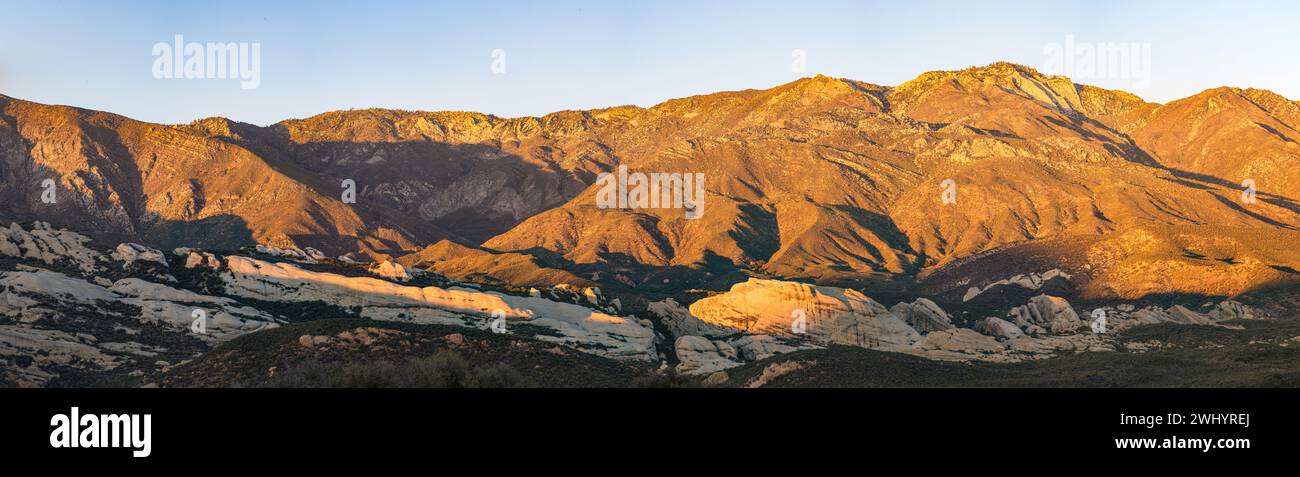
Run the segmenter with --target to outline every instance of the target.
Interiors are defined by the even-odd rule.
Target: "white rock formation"
[[[1034,297],[1025,305],[1014,308],[1008,313],[1016,325],[1023,327],[1034,325],[1042,326],[1054,333],[1066,333],[1074,331],[1082,327],[1083,323],[1068,302],[1063,298],[1046,295],[1039,295]]]
[[[0,325],[0,359],[16,360],[24,357],[33,360],[25,366],[14,366],[0,369],[14,373],[8,378],[22,387],[37,387],[42,386],[56,375],[51,368],[60,367],[90,367],[107,370],[113,369],[121,365],[123,359],[106,353],[94,345],[93,341],[61,330],[43,329],[9,325]]]
[[[399,281],[409,281],[414,275],[414,273],[401,264],[387,260],[370,267],[369,272],[375,275],[388,278]]]
[[[186,256],[185,268],[190,269],[200,266],[213,269],[219,268],[222,262],[214,254],[206,252],[197,252],[189,251]]]
[[[682,336],[676,340],[674,347],[679,363],[676,368],[679,373],[691,375],[702,375],[709,374],[741,365],[736,350],[725,342],[711,340],[698,336]]]
[[[652,314],[658,317],[660,322],[674,337],[694,335],[713,337],[719,337],[734,334],[734,330],[708,324],[693,316],[687,308],[682,306],[674,298],[669,298],[659,301],[647,303],[647,310]]]
[[[973,330],[964,328],[955,328],[931,333],[926,335],[916,346],[921,349],[940,350],[967,354],[984,353],[997,353],[1006,349],[1006,345],[1001,343],[989,336],[983,335]]]
[[[302,263],[314,264],[319,262],[307,252],[297,247],[283,248],[268,245],[258,244],[254,247],[257,252],[273,256],[287,258]]]
[[[744,335],[729,342],[738,352],[743,361],[758,361],[779,354],[783,354],[805,349],[817,349],[821,346],[800,343],[794,344],[784,343],[780,340],[770,335]]]
[[[981,322],[981,328],[984,333],[997,338],[1009,340],[1019,338],[1024,336],[1024,332],[1014,324],[1000,318],[994,317],[989,317]]]
[[[923,334],[935,331],[950,329],[954,327],[951,316],[931,300],[924,298],[919,298],[910,304],[901,302],[895,305],[890,310],[895,316],[901,319],[915,330]]]
[[[405,286],[376,278],[347,276],[305,270],[288,263],[273,263],[240,256],[227,256],[227,269],[221,274],[227,294],[277,301],[319,301],[343,307],[360,307],[362,316],[374,319],[469,326],[487,329],[499,316],[506,320],[506,331],[512,326],[525,325],[549,329],[550,333],[537,333],[537,339],[565,344],[592,353],[616,358],[657,361],[653,329],[632,318],[611,315],[577,305],[539,298],[513,296],[460,288],[419,287]]]
[[[229,298],[208,296],[135,278],[127,278],[115,282],[109,290],[118,295],[126,298],[121,301],[141,307],[141,319],[162,322],[184,329],[190,328],[194,321],[194,309],[202,310],[206,318],[204,325],[207,335],[219,342],[242,334],[278,326],[270,315],[254,308],[242,305]]]
[[[745,282],[736,284],[728,292],[698,300],[689,307],[691,314],[706,323],[742,332],[806,339],[814,343],[834,343],[872,348],[878,348],[912,344],[920,339],[919,333],[891,313],[882,305],[856,291],[839,288],[814,286],[802,283],[752,278]]]
[[[1054,280],[1063,280],[1068,282],[1072,277],[1068,274],[1057,269],[1053,269],[1040,274],[1034,273],[1017,275],[991,283],[982,288],[970,287],[963,297],[963,302],[969,301],[986,292],[1000,288],[1012,286],[1034,291],[1041,289],[1044,284]]]
[[[0,228],[0,255],[38,260],[48,264],[59,262],[68,262],[87,274],[102,270],[100,263],[108,260],[100,253],[88,248],[84,244],[90,241],[88,237],[66,230],[52,230],[47,222],[34,222],[31,231],[26,231],[18,223],[13,223],[7,228]]]
[[[21,270],[0,272],[0,315],[14,321],[0,325],[0,358],[8,356],[17,366],[0,369],[6,378],[23,386],[40,386],[69,369],[92,371],[112,370],[126,363],[154,363],[159,353],[196,353],[212,345],[246,333],[275,327],[279,324],[268,314],[239,304],[228,298],[207,296],[135,278],[122,279],[105,287],[103,279],[91,281],[48,270],[20,266]],[[204,310],[202,327],[194,327],[196,309]]]
[[[188,332],[194,319],[193,311],[201,308],[209,319],[205,323],[205,334],[194,336],[205,341],[220,342],[245,333],[278,326],[273,317],[261,311],[241,305],[228,298],[207,296],[135,278],[121,279],[108,288],[82,279],[47,270],[33,272],[17,271],[0,273],[0,314],[28,323],[59,312],[48,308],[53,304],[68,306],[85,305],[103,313],[116,313],[103,305],[117,303],[141,308],[140,314],[127,317],[145,322],[163,322],[180,331]]]
[[[168,263],[162,251],[134,243],[122,243],[117,246],[115,250],[111,253],[111,257],[115,260],[123,262],[123,269],[138,261],[152,262],[157,263],[165,267]]]

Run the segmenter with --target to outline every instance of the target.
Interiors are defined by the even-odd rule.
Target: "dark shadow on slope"
[[[1274,128],[1265,124],[1259,122],[1255,122],[1256,125],[1284,142],[1291,143],[1295,143],[1296,141],[1289,137],[1283,134]]]
[[[740,203],[738,207],[738,212],[735,222],[739,224],[737,228],[728,232],[728,236],[735,241],[736,245],[747,256],[759,261],[768,261],[772,255],[779,251],[781,245],[780,240],[779,226],[775,212],[771,208],[756,204],[748,203]]]
[[[1205,174],[1197,173],[1175,168],[1160,166],[1160,168],[1168,171],[1177,178],[1189,181],[1194,181],[1204,184],[1210,184],[1233,190],[1242,190],[1240,184],[1221,178]],[[1276,194],[1258,191],[1256,195],[1256,199],[1300,214],[1300,203],[1294,199]],[[1210,190],[1204,186],[1200,186],[1201,190]],[[1181,184],[1184,181],[1175,181]]]
[[[148,228],[141,239],[144,244],[167,251],[179,247],[186,247],[216,250],[233,250],[257,244],[248,225],[241,217],[231,215],[220,215],[193,221],[162,221]]]
[[[1278,265],[1269,265],[1269,267],[1282,272],[1294,275],[1300,275],[1300,271],[1288,266]]]
[[[1221,203],[1239,212],[1250,216],[1255,219],[1273,226],[1290,230],[1300,230],[1298,227],[1288,224],[1282,223],[1247,209],[1241,205],[1218,194],[1212,194],[1212,196]]]
[[[530,162],[515,154],[503,152],[499,146],[489,144],[440,142],[427,139],[391,142],[362,142],[328,141],[299,143],[291,140],[283,123],[247,132],[237,143],[268,159],[268,164],[279,172],[306,184],[325,197],[336,198],[340,196],[342,179],[356,181],[358,203],[351,206],[373,219],[378,218],[390,228],[415,218],[428,226],[408,231],[426,245],[445,239],[477,245],[512,228],[527,218],[560,205],[576,196],[589,185],[577,175],[564,170],[553,162]],[[498,198],[504,194],[525,208],[519,217],[502,211],[476,207],[471,198],[487,199]],[[451,190],[460,191],[459,195],[447,195],[438,203],[428,203],[429,196]],[[438,217],[429,217],[428,209],[436,205],[447,213]],[[496,187],[490,190],[476,190],[484,187]]]

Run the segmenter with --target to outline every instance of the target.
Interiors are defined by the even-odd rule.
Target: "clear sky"
[[[959,68],[1004,60],[1044,69],[1047,44],[1063,45],[1071,34],[1077,43],[1149,43],[1150,85],[1138,90],[1130,78],[1086,77],[1077,81],[1128,90],[1152,101],[1165,102],[1221,85],[1268,88],[1292,99],[1300,99],[1300,2],[1134,1],[801,1],[383,1],[122,1],[0,0],[0,93],[23,99],[105,110],[148,121],[175,123],[216,115],[261,124],[339,109],[377,107],[425,110],[470,110],[506,116],[538,115],[553,111],[630,104],[649,106],[667,99],[723,90],[765,88],[817,73],[887,85],[899,84],[927,70]],[[236,79],[154,79],[152,45],[171,41],[178,33],[193,42],[254,42],[261,45],[260,87],[244,91]],[[792,51],[806,52],[806,71],[800,75],[792,69]],[[505,74],[494,74],[492,53],[499,48],[505,52]]]

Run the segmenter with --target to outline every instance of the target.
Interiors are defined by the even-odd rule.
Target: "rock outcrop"
[[[34,222],[29,232],[17,223],[13,223],[7,228],[0,228],[0,255],[18,258],[33,259],[47,264],[64,263],[77,268],[83,273],[93,273],[103,268],[101,264],[107,259],[102,254],[85,246],[91,240],[83,235],[66,230],[55,230],[44,222]]]
[[[728,292],[698,300],[689,307],[690,313],[705,323],[741,332],[801,339],[821,344],[832,343],[872,348],[913,344],[921,338],[919,333],[888,311],[885,307],[857,291],[839,288],[815,286],[801,283],[751,278],[745,282],[736,284]]]
[[[984,319],[981,323],[982,332],[996,338],[1007,340],[1019,338],[1024,336],[1024,332],[1014,324],[1000,318],[994,317],[989,317]]]
[[[480,292],[473,289],[405,286],[377,278],[348,276],[305,270],[291,263],[274,263],[241,256],[227,256],[221,276],[227,293],[256,299],[293,302],[321,302],[349,309],[358,309],[361,315],[372,319],[457,325],[489,329],[495,321],[498,330],[517,326],[545,329],[536,338],[563,344],[596,354],[617,358],[650,361],[658,359],[654,347],[655,335],[651,327],[637,319],[612,315],[569,303],[562,303],[540,298]]]
[[[951,316],[931,300],[924,298],[920,298],[911,303],[899,303],[890,309],[891,313],[898,317],[917,331],[923,334],[935,331],[950,329],[954,327]]]
[[[167,259],[161,251],[143,245],[132,243],[122,243],[112,252],[111,257],[115,260],[123,262],[123,267],[128,267],[137,262],[149,262],[156,263],[165,267],[167,266]]]
[[[679,373],[691,375],[706,375],[741,365],[736,349],[724,342],[711,340],[698,336],[682,336],[676,340],[674,347],[679,363],[676,368]]]
[[[1009,314],[1015,324],[1022,327],[1028,327],[1032,325],[1042,326],[1054,333],[1068,333],[1076,330],[1084,325],[1075,311],[1065,299],[1048,295],[1039,295],[1032,298],[1026,305],[1013,308]]]
[[[978,299],[991,302],[1003,302],[1012,297],[1031,292],[1044,293],[1060,292],[1071,288],[1071,275],[1057,269],[1053,269],[1042,273],[1020,274],[988,284],[981,288],[977,287],[970,287],[962,297],[963,303]]]

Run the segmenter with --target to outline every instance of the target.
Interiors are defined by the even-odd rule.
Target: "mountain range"
[[[478,113],[365,110],[336,111],[262,127],[214,117],[182,125],[152,124],[109,113],[0,97],[0,218],[69,227],[109,244],[127,240],[155,246],[231,250],[255,244],[318,249],[328,255],[401,263],[461,279],[525,286],[571,283],[640,296],[672,296],[694,289],[719,290],[750,277],[811,281],[825,285],[873,287],[879,294],[955,296],[1011,275],[1057,269],[1074,276],[1082,299],[1129,299],[1176,294],[1224,297],[1297,282],[1300,271],[1300,103],[1261,89],[1217,88],[1165,104],[1149,103],[1130,93],[1088,86],[1007,62],[926,74],[892,87],[820,75],[767,89],[725,92],[671,100],[648,108],[626,106],[507,119]],[[675,209],[599,208],[598,177],[622,166],[634,171],[704,173],[706,209],[696,220]],[[54,180],[54,202],[44,201],[45,179]],[[347,183],[355,184],[355,202],[346,199]]]

